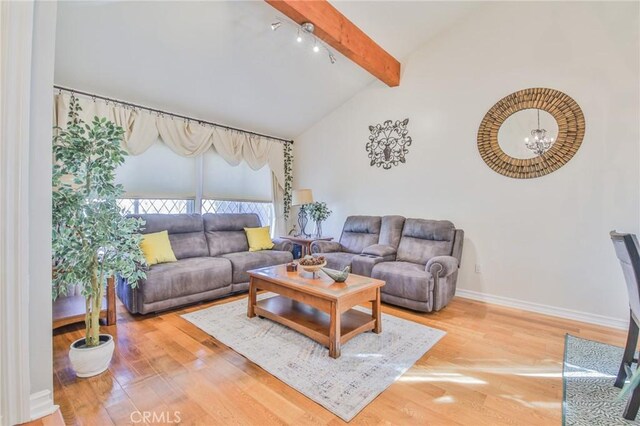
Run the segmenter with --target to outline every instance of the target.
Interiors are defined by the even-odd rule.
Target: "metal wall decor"
[[[529,88],[510,94],[499,101],[487,112],[480,125],[477,136],[478,149],[482,158],[489,167],[498,173],[509,177],[521,179],[534,178],[548,174],[563,166],[574,156],[581,144],[585,133],[585,121],[583,113],[578,104],[571,97],[557,90],[545,88]],[[498,132],[505,120],[513,114],[524,109],[536,109],[543,110],[551,114],[558,124],[558,134],[556,140],[548,151],[534,158],[515,158],[506,154],[498,143]]]
[[[408,134],[407,125],[409,121],[408,118],[402,121],[396,121],[388,120],[381,124],[368,126],[370,131],[369,141],[366,146],[371,166],[381,167],[386,170],[401,163],[406,163],[405,157],[412,142],[411,138]]]

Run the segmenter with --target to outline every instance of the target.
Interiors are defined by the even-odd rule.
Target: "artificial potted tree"
[[[66,128],[54,128],[53,149],[54,154],[52,208],[53,223],[52,246],[54,266],[53,283],[53,299],[66,294],[71,287],[79,286],[86,302],[85,337],[73,342],[70,348],[71,363],[78,377],[90,377],[101,373],[108,368],[115,346],[112,336],[100,333],[100,313],[108,276],[119,274],[131,283],[135,283],[146,276],[141,268],[145,263],[139,244],[142,237],[137,231],[144,221],[123,216],[116,202],[123,193],[122,185],[115,185],[115,169],[124,162],[126,153],[121,147],[124,130],[105,118],[95,117],[89,125],[78,116],[81,109],[77,99],[72,95]]]

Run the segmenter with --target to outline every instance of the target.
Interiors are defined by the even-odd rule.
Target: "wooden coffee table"
[[[351,273],[346,282],[340,283],[335,282],[324,273],[319,272],[319,278],[313,279],[311,273],[303,272],[299,266],[299,272],[287,272],[285,264],[249,271],[250,281],[247,316],[251,318],[257,315],[273,320],[305,335],[329,348],[329,357],[338,358],[341,352],[341,345],[360,333],[371,331],[378,333],[382,332],[380,301],[380,290],[385,282]],[[372,315],[351,308],[361,303],[371,303]],[[266,290],[279,295],[258,301],[257,290]]]

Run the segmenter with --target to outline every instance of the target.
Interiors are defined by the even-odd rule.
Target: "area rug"
[[[620,425],[640,424],[638,421],[627,421],[622,416],[627,400],[615,400],[621,390],[613,386],[623,354],[623,348],[580,338],[566,334],[563,373],[563,386],[564,390],[563,407],[563,424],[568,426]]]
[[[301,334],[267,319],[256,317],[249,319],[246,314],[247,298],[183,315],[181,316],[232,349],[241,354],[268,372],[346,421],[350,420],[405,372],[447,333],[442,331],[382,313],[382,334],[368,332],[355,337],[342,346],[341,357],[333,359],[328,356],[328,349]],[[259,298],[270,297],[274,294],[262,294]],[[370,312],[363,308],[358,308],[365,312]]]

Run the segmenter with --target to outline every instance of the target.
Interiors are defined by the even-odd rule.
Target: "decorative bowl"
[[[325,266],[326,266],[327,262],[326,261],[322,263],[317,265],[311,265],[307,266],[300,264],[299,265],[300,268],[307,272],[315,273],[319,271]]]

